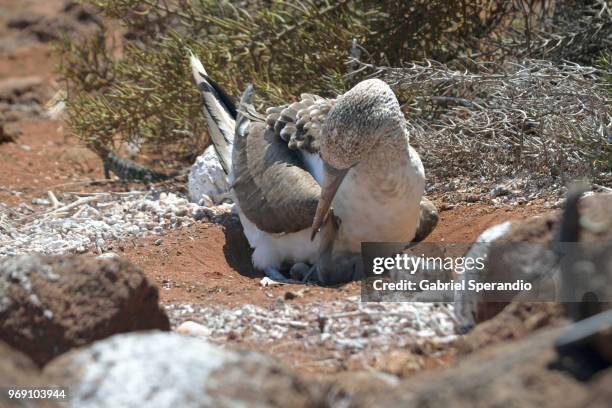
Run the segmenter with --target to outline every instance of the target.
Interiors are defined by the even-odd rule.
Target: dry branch
[[[507,62],[503,64],[468,62],[469,69],[457,70],[432,61],[419,64],[410,64],[400,68],[381,67],[360,63],[360,70],[387,81],[405,101],[404,108],[412,128],[413,139],[419,147],[430,175],[437,180],[463,175],[475,178],[495,179],[527,172],[548,177],[550,182],[577,177],[589,177],[604,184],[611,183],[611,147],[608,139],[612,133],[612,102],[602,78],[611,73],[570,62],[556,63],[543,60],[526,60],[519,63]],[[359,63],[351,59],[350,64]]]

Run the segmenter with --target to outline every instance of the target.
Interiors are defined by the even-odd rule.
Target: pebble
[[[35,205],[48,206],[52,204],[48,201],[50,200],[39,198],[36,198],[32,199],[32,204]]]
[[[7,220],[13,228],[7,233],[0,228],[0,256],[14,255],[29,252],[39,252],[45,254],[85,253],[91,249],[100,253],[104,251],[104,245],[109,245],[113,241],[119,241],[149,235],[163,235],[165,230],[189,225],[204,219],[214,222],[215,217],[232,211],[232,205],[224,204],[210,208],[191,203],[184,197],[174,193],[161,193],[158,197],[145,191],[119,195],[110,193],[98,194],[96,200],[62,213],[45,214],[49,209],[44,207],[34,208],[24,206],[11,209],[14,217]],[[32,205],[49,206],[49,201],[44,198],[36,198],[32,200]],[[67,197],[61,199],[66,205],[78,199]],[[28,222],[18,223],[17,218],[27,217]]]
[[[490,193],[493,197],[497,197],[507,195],[511,192],[510,191],[507,187],[500,185],[498,185],[493,188]]]
[[[199,208],[195,210],[192,215],[195,220],[198,221],[200,221],[209,218],[208,215],[210,213],[203,208]]]
[[[183,335],[194,337],[209,337],[212,331],[208,328],[198,323],[191,321],[185,321],[176,328],[176,332]]]
[[[104,260],[107,259],[114,259],[119,257],[120,256],[116,253],[112,252],[107,252],[95,257],[98,259]]]

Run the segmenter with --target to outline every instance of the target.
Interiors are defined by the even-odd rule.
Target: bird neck
[[[400,128],[396,131],[389,134],[354,168],[366,178],[371,178],[374,183],[380,178],[385,179],[389,179],[390,175],[388,173],[394,173],[396,169],[402,169],[410,160],[410,148],[408,135],[405,130]]]

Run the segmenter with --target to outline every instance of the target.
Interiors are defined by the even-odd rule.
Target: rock
[[[467,331],[473,327],[476,321],[476,311],[478,307],[480,299],[473,292],[465,290],[466,291],[455,291],[454,297],[455,313],[459,322],[459,331],[463,332]],[[465,256],[466,259],[472,259],[483,258],[487,256],[493,243],[498,239],[508,233],[512,224],[508,221],[489,228],[480,235]],[[471,280],[479,281],[485,278],[475,270],[466,270],[463,274],[458,274],[458,279],[467,282]]]
[[[96,15],[93,7],[79,5],[74,2],[70,1],[58,15],[53,16],[46,14],[40,14],[34,13],[30,10],[19,12],[11,16],[7,23],[7,28],[20,31],[19,32],[21,38],[29,37],[42,43],[46,43],[56,40],[60,40],[64,34],[81,35],[85,35],[94,30],[96,26],[94,23],[100,24],[100,18]]]
[[[414,289],[407,291],[394,291],[384,294],[390,297],[384,296],[380,301],[426,301],[445,302],[452,301],[454,293],[450,290],[446,291],[440,290],[421,290],[420,286],[420,282],[424,281],[433,282],[450,282],[454,279],[453,270],[450,268],[443,268],[439,264],[433,263],[425,264],[425,262],[419,263],[419,260],[425,257],[432,259],[443,259],[450,255],[448,245],[431,242],[421,242],[404,250],[402,255],[407,256],[406,261],[409,269],[404,269],[405,265],[400,269],[394,268],[389,271],[389,276],[392,282],[401,283],[411,282],[414,286]],[[368,285],[365,293],[368,295],[375,295],[370,289],[371,285]]]
[[[37,92],[43,84],[43,79],[38,76],[27,77],[9,78],[0,81],[0,100],[11,102],[17,101],[21,96],[31,92]]]
[[[6,118],[2,115],[2,111],[0,109],[0,144],[7,143],[12,143],[16,142],[21,133],[19,129],[12,126],[6,124]]]
[[[121,257],[116,253],[112,252],[107,252],[97,256],[96,259],[104,260],[105,259],[117,259]]]
[[[5,343],[0,342],[0,387],[12,386],[19,387],[26,387],[33,383],[35,378],[40,374],[37,366],[24,354],[12,348]],[[4,397],[3,392],[0,397]]]
[[[600,374],[593,380],[588,397],[582,406],[589,408],[608,408],[612,399],[612,369],[609,369]]]
[[[48,90],[45,86],[44,78],[37,76],[31,76],[27,77],[13,77],[0,80],[0,114],[4,114],[6,120],[11,122],[19,121],[32,116],[38,116],[44,114],[44,110],[41,106],[48,97]],[[9,133],[14,138],[20,135],[20,129],[5,129],[5,133]]]
[[[508,305],[498,314],[491,319],[479,324],[469,333],[461,339],[458,347],[460,354],[468,354],[492,345],[524,338],[540,328],[558,326],[567,323],[562,306],[559,302],[516,302]]]
[[[189,197],[192,202],[199,203],[204,200],[204,205],[219,204],[228,197],[229,187],[227,181],[227,177],[220,163],[213,146],[211,145],[197,158],[191,169],[188,179],[188,185]]]
[[[203,338],[210,337],[211,333],[210,329],[203,325],[192,321],[185,321],[176,328],[176,332],[182,335],[190,336],[195,337],[201,337]]]
[[[209,344],[202,340],[173,333],[150,332],[117,335],[81,349],[70,352],[56,359],[45,368],[44,373],[54,379],[60,379],[62,384],[71,390],[71,406],[80,408],[95,407],[134,407],[149,406],[159,408],[217,407],[221,406],[242,407],[299,407],[322,406],[324,393],[317,387],[307,383],[295,374],[279,366],[267,357],[256,353],[231,351]]]
[[[505,186],[501,185],[497,185],[491,189],[490,194],[494,197],[504,196],[510,194],[510,190]]]
[[[567,301],[564,305],[567,313],[573,320],[582,320],[612,308],[612,194],[597,194],[582,200],[578,204],[570,205],[566,204],[562,221],[560,234],[562,243],[558,244],[557,251],[564,255],[561,261],[561,296]],[[575,244],[563,244],[563,242],[575,242],[580,241],[579,249]]]
[[[32,204],[35,205],[43,206],[47,206],[51,205],[50,201],[46,199],[38,198],[33,198],[32,200]]]
[[[15,138],[5,130],[4,126],[0,121],[0,144],[5,143],[15,142]]]
[[[419,242],[424,240],[434,229],[437,225],[439,220],[439,214],[435,206],[428,198],[422,197],[420,204],[420,218],[418,227],[412,242]]]
[[[38,400],[34,402],[31,400],[18,400],[9,398],[8,389],[27,389],[36,388],[47,389],[52,382],[42,375],[34,362],[25,355],[7,345],[6,343],[0,342],[0,407],[60,407],[54,401]]]
[[[612,230],[612,194],[594,194],[581,199],[579,203],[579,215],[575,221],[577,230],[574,237],[562,241],[583,243],[578,261],[563,255],[562,246],[558,242],[561,217],[561,211],[519,221],[507,222],[491,228],[481,235],[465,257],[475,257],[487,256],[484,270],[460,274],[460,279],[467,281],[473,279],[480,282],[512,282],[522,280],[534,285],[529,292],[511,291],[488,291],[477,294],[473,291],[460,291],[455,293],[455,310],[464,328],[472,327],[475,323],[484,321],[496,315],[517,295],[524,301],[570,300],[568,295],[564,294],[561,282],[561,268],[572,262],[572,268],[582,267],[576,282],[572,282],[572,286],[580,286],[583,293],[591,291],[600,294],[599,299],[609,302],[612,297]],[[581,296],[572,295],[570,307],[578,307]],[[580,313],[568,311],[570,315]]]
[[[158,290],[146,277],[142,271],[127,261],[120,259],[96,259],[83,256],[56,256],[22,255],[7,258],[0,262],[0,339],[28,355],[39,365],[43,365],[54,357],[74,347],[78,347],[114,334],[136,330],[156,329],[169,330],[168,318],[158,304]]]
[[[38,23],[43,17],[38,14],[30,12],[31,13],[25,13],[19,14],[8,19],[6,24],[7,28],[13,29],[17,29],[22,30]]]
[[[381,372],[391,374],[396,377],[405,378],[423,369],[425,364],[426,357],[410,350],[394,350],[384,354],[376,360],[374,367],[376,370]]]
[[[327,375],[323,374],[317,376],[330,383],[335,393],[346,396],[345,400],[349,399],[359,401],[362,396],[368,397],[383,395],[393,391],[401,382],[397,376],[372,369],[364,371],[352,371],[344,370]],[[353,407],[355,404],[351,403],[346,405]],[[377,406],[375,402],[372,406]]]
[[[501,407],[505,406],[520,407],[572,407],[583,406],[583,402],[589,395],[589,388],[566,373],[550,368],[557,358],[552,344],[559,333],[559,329],[547,329],[515,342],[488,347],[462,359],[451,367],[444,369],[431,370],[419,376],[413,376],[396,387],[382,395],[363,395],[355,400],[353,406],[362,407],[372,406],[383,407],[463,407],[479,406],[484,407]]]

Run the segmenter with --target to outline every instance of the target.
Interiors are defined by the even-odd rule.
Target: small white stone
[[[51,204],[50,203],[49,200],[44,199],[40,198],[35,198],[33,199],[32,200],[32,204],[35,205],[43,205],[47,206]]]
[[[211,330],[201,324],[191,321],[185,321],[180,325],[176,328],[176,332],[183,335],[194,337],[209,337],[211,334]]]
[[[187,208],[183,207],[178,209],[175,211],[175,215],[178,217],[181,217],[186,216],[188,212]]]
[[[204,194],[202,194],[200,199],[198,202],[199,205],[202,206],[209,208],[213,207],[214,206],[214,202],[213,201],[208,195]]]
[[[117,253],[111,252],[106,252],[96,257],[96,259],[104,260],[109,259],[114,259],[119,258],[119,255]]]

